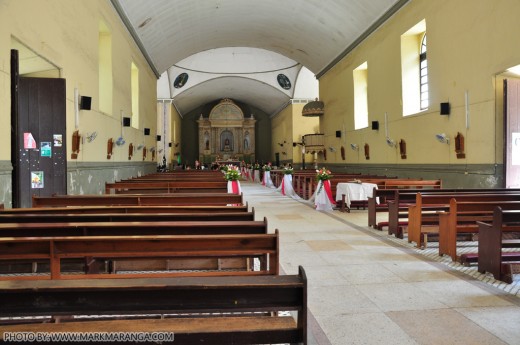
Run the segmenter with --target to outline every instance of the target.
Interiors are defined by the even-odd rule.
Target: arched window
[[[423,110],[428,109],[429,104],[428,85],[428,79],[427,56],[427,48],[426,33],[424,33],[421,43],[420,50],[420,109]]]

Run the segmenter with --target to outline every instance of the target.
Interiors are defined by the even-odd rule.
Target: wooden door
[[[520,188],[520,80],[516,79],[504,79],[504,141],[505,155],[504,160],[505,188]]]
[[[12,120],[16,122],[13,127],[16,128],[13,151],[13,207],[31,207],[32,201],[32,195],[43,196],[49,196],[53,194],[66,194],[66,98],[65,79],[43,78],[27,78],[21,77],[18,81],[18,100],[17,112]]]

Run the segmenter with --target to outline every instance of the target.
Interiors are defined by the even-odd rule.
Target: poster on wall
[[[44,172],[42,171],[31,171],[31,188],[34,189],[44,188]]]
[[[62,135],[60,134],[54,134],[53,137],[53,146],[56,147],[62,147],[62,143],[63,143],[62,139]]]
[[[52,155],[51,143],[49,142],[41,142],[40,153],[41,151],[41,157],[51,157]]]
[[[24,134],[24,149],[36,149],[36,141],[35,141],[33,136],[32,133],[28,132],[27,132],[25,133]]]
[[[520,165],[520,132],[513,132],[512,135],[511,156],[511,164],[514,165]]]

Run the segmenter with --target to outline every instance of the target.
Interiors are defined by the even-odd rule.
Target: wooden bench
[[[513,283],[513,274],[519,272],[518,267],[520,264],[520,252],[503,252],[503,248],[520,248],[520,239],[504,239],[504,233],[509,233],[514,232],[517,236],[520,232],[520,209],[512,210],[504,210],[500,207],[496,207],[494,211],[492,222],[478,222],[479,229],[478,250],[478,271],[482,273],[488,272],[493,274],[494,278],[509,283]]]
[[[94,220],[94,222],[76,222],[60,223],[63,215],[59,214],[42,219],[46,222],[30,223],[0,223],[0,237],[22,238],[27,237],[102,236],[185,235],[216,235],[239,234],[267,234],[268,226],[266,218],[262,221],[171,221],[153,222],[149,221],[141,222],[136,221],[102,222]],[[157,258],[144,261],[139,259],[134,262],[129,260],[121,261],[88,258],[84,261],[80,260],[68,265],[69,270],[80,267],[85,271],[92,272],[124,270],[139,270],[143,271],[162,270],[175,267],[175,263],[170,260]],[[47,269],[49,263],[45,260],[13,260],[0,263],[0,272],[7,273],[35,273]],[[253,266],[250,260],[215,259],[195,262],[190,267],[200,269],[217,266],[223,268]],[[78,215],[83,218],[86,215]],[[38,219],[42,216],[37,214]]]
[[[499,200],[499,195],[510,195],[510,201],[520,200],[520,191],[516,190],[499,190],[491,189],[475,191],[473,190],[465,190],[449,191],[432,189],[427,191],[415,192],[410,193],[398,190],[394,190],[395,195],[393,200],[388,200],[388,230],[389,234],[393,234],[399,238],[403,238],[403,226],[409,226],[408,221],[400,222],[403,219],[408,219],[410,206],[417,205],[417,195],[421,194],[422,201],[417,209],[431,213],[432,212],[448,209],[451,198],[459,198],[463,195],[473,196],[482,195],[496,195]],[[425,200],[426,196],[429,199]],[[477,198],[475,201],[479,201]],[[491,201],[492,199],[487,199]]]
[[[68,213],[38,212],[30,212],[4,213],[0,212],[0,223],[44,223],[49,222],[58,223],[81,222],[165,222],[188,221],[254,221],[255,217],[254,210],[249,212],[191,213],[99,213],[93,212],[89,213],[85,212],[78,213],[72,212]]]
[[[476,204],[480,202],[484,202],[483,204],[474,207],[467,205],[462,211],[473,212],[472,215],[477,222],[479,216],[486,212],[487,207],[488,216],[492,211],[492,207],[486,206],[485,202],[495,203],[520,201],[520,194],[503,192],[501,193],[462,193],[443,194],[445,193],[427,194],[417,193],[415,204],[409,206],[408,215],[408,241],[416,243],[419,248],[424,247],[424,239],[426,234],[439,234],[439,255],[447,254],[455,257],[457,233],[458,233],[456,224],[458,217],[457,206],[457,202],[472,202]],[[472,232],[471,227],[463,226],[460,233],[464,233],[468,234]],[[443,232],[439,231],[440,223],[439,215],[443,215]],[[467,222],[471,221],[469,216],[464,220]],[[453,222],[451,229],[448,222]],[[407,216],[400,213],[400,217]],[[473,230],[476,234],[476,225]],[[453,232],[449,233],[450,228]],[[448,216],[452,216],[451,220]]]
[[[448,212],[443,212],[439,213],[439,255],[449,255],[453,261],[457,261],[461,258],[457,254],[457,239],[459,234],[470,234],[474,235],[480,232],[477,222],[492,222],[494,210],[497,206],[504,210],[520,210],[520,201],[503,201],[499,200],[487,201],[460,201],[460,199],[452,199],[450,203],[450,208]],[[461,263],[468,264],[472,261],[476,261],[478,255],[472,255],[472,259],[468,260],[468,255],[466,255],[466,259]]]
[[[407,189],[375,189],[373,193],[373,197],[368,199],[368,226],[381,230],[383,226],[388,226],[388,222],[382,222],[378,223],[376,216],[377,212],[388,212],[388,201],[393,200],[399,200],[401,195],[403,195],[402,200],[404,204],[401,209],[406,210],[411,203],[412,203],[416,193],[430,194],[439,193],[489,193],[494,192],[498,193],[505,192],[512,192],[516,191],[520,193],[520,189],[439,189],[428,189],[424,188],[412,189],[405,188]],[[375,202],[379,198],[380,203]],[[407,198],[405,194],[409,195],[411,196]]]
[[[91,332],[168,332],[174,334],[174,340],[162,343],[181,344],[276,344],[280,343],[307,344],[307,281],[304,270],[300,266],[298,275],[211,277],[197,277],[126,279],[39,281],[0,282],[0,317],[26,317],[17,324],[0,324],[0,336],[6,337],[7,332],[79,332],[84,334]],[[104,319],[96,320],[88,315],[103,315]],[[74,320],[73,316],[86,316],[82,321]],[[287,311],[286,315],[275,315],[281,311]],[[29,317],[41,317],[43,320],[34,320]]]
[[[187,193],[227,193],[227,181],[222,180],[218,182],[199,181],[195,182],[194,181],[176,182],[125,182],[105,183],[105,194],[133,194],[156,193],[180,193],[178,192]]]
[[[94,213],[98,214],[131,213],[133,214],[140,213],[165,214],[170,213],[183,213],[204,214],[227,213],[235,213],[248,212],[248,203],[244,205],[216,206],[214,205],[195,205],[173,206],[126,206],[110,205],[110,207],[104,206],[78,206],[56,207],[17,208],[4,209],[0,209],[0,214],[46,213],[59,214],[77,214]]]
[[[268,274],[275,275],[279,274],[279,237],[277,229],[274,234],[188,235],[119,236],[83,236],[51,237],[0,237],[0,260],[7,260],[11,262],[18,260],[49,261],[50,275],[25,275],[1,276],[0,280],[33,279],[50,279],[54,280],[65,279],[108,278],[112,277],[125,278],[163,276],[183,276],[230,275],[234,274],[251,275]],[[178,265],[173,265],[183,269],[164,272],[151,272],[139,273],[133,272],[113,274],[106,274],[95,271],[90,274],[83,272],[68,272],[63,275],[62,268],[68,262],[74,263],[76,259],[83,260],[87,258],[135,262],[140,260],[157,259],[180,260]],[[224,270],[212,270],[190,271],[185,271],[184,264],[192,262],[198,263],[202,260],[231,259],[240,258],[247,260],[259,259],[261,269],[253,271],[248,267],[240,272]]]
[[[50,197],[36,196],[32,196],[32,207],[54,207],[77,206],[110,206],[114,205],[133,206],[140,206],[181,205],[230,205],[243,204],[243,199],[242,195],[223,193],[209,193],[204,195],[191,193],[176,193],[174,194],[128,194],[114,195],[110,194],[98,195],[55,195]]]

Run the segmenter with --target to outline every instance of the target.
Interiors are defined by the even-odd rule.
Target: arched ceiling
[[[361,40],[409,0],[268,0],[256,1],[234,0],[111,0],[116,9],[158,76],[185,59],[202,52],[228,47],[243,47],[256,48],[277,53],[281,59],[289,59],[318,75],[322,74]],[[211,82],[213,89],[213,98],[235,98],[234,94],[225,94],[225,91],[240,93],[250,92],[259,97],[273,97],[271,88],[262,86],[263,82],[254,83],[239,81],[245,87],[254,87],[251,89],[229,88],[229,83],[225,83],[228,77],[216,78],[225,85],[221,86],[215,82]],[[206,84],[190,89],[190,98],[197,98],[200,92],[208,93]],[[176,99],[187,96],[185,91],[172,98],[176,104],[186,104],[194,100]],[[281,102],[285,96],[279,95],[275,100]],[[278,92],[286,95],[280,87]]]

